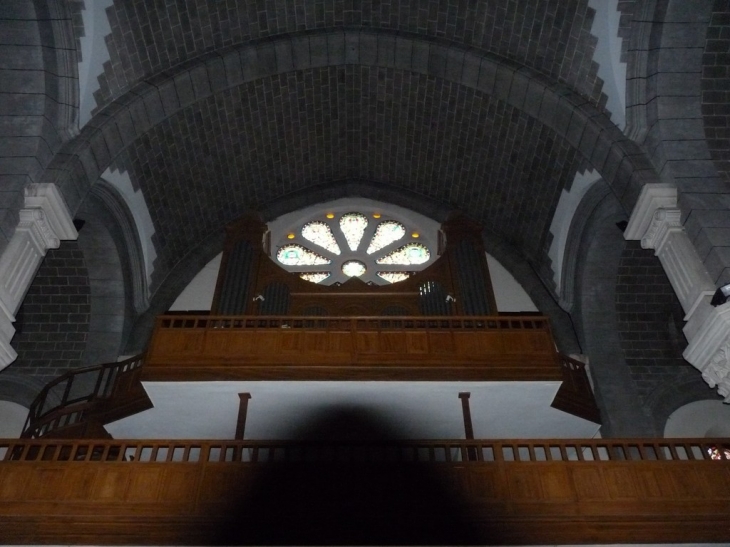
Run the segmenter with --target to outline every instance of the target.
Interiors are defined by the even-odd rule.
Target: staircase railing
[[[556,462],[593,462],[718,461],[730,463],[730,440],[726,438],[651,439],[643,438],[629,439],[513,439],[352,441],[200,440],[22,440],[0,439],[0,461],[41,461],[45,462],[82,461],[157,463],[304,463],[444,463],[481,462],[485,463]]]
[[[21,438],[36,438],[46,435],[52,431],[80,424],[88,417],[89,412],[101,401],[108,400],[120,391],[127,390],[139,380],[144,356],[139,355],[122,361],[93,366],[70,371],[52,381],[43,388],[31,405]]]

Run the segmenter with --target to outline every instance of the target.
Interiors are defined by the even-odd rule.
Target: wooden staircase
[[[121,419],[151,408],[153,406],[141,383],[141,372],[144,358],[140,355],[122,361],[83,368],[68,372],[46,385],[31,405],[21,438],[111,438],[103,426],[108,423]]]

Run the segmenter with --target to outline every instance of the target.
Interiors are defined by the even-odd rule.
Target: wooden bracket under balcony
[[[348,317],[256,316],[163,316],[158,317],[146,357],[142,379],[148,381],[251,380],[424,380],[511,381],[562,380],[563,376],[547,318],[542,316],[528,317]]]

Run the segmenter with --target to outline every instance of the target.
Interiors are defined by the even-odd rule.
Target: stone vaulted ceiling
[[[567,125],[562,134],[542,122],[553,113],[543,100],[529,102],[532,80],[547,90],[557,85],[557,96],[572,94],[592,111],[586,118],[605,112],[606,99],[593,57],[596,39],[590,32],[594,14],[587,0],[379,2],[288,0],[249,2],[194,0],[171,2],[116,0],[107,12],[112,33],[105,39],[111,57],[100,77],[95,120],[105,120],[154,85],[163,99],[144,100],[143,111],[130,109],[137,136],[133,140],[104,133],[105,145],[91,147],[100,172],[109,164],[128,173],[134,186],[143,190],[155,230],[156,276],[165,275],[197,244],[248,209],[260,209],[291,194],[354,180],[402,190],[465,212],[518,249],[533,263],[546,262],[550,226],[561,191],[569,186],[577,171],[587,167],[596,135],[584,147],[583,125],[571,144]],[[499,68],[491,86],[482,85],[487,68],[477,65],[473,85],[468,85],[468,57],[490,59],[512,72],[500,89]],[[112,151],[112,140],[130,141]],[[504,98],[519,95],[518,108]],[[356,47],[350,43],[353,33],[361,32]],[[454,72],[452,59],[462,59]]]

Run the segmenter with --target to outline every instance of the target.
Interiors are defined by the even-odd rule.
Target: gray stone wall
[[[8,372],[36,377],[46,382],[67,371],[81,366],[89,332],[89,319],[91,310],[89,278],[83,255],[76,241],[63,241],[59,249],[49,250],[20,308],[16,325],[18,329],[12,343],[18,354],[17,360],[7,368]]]
[[[640,396],[645,400],[655,390],[678,375],[695,370],[681,356],[687,343],[681,330],[683,326],[683,310],[659,261],[652,249],[642,249],[639,241],[628,241],[619,262],[615,296],[617,315],[617,326],[625,359]]]

